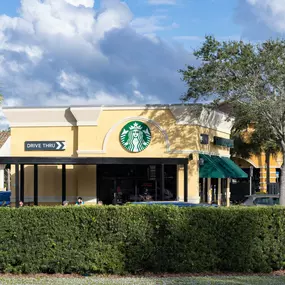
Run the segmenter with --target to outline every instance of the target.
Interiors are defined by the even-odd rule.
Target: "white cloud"
[[[244,36],[252,40],[262,40],[277,36],[279,34],[284,34],[285,30],[285,4],[284,0],[239,0],[235,13],[235,19],[237,23],[241,25],[243,29],[242,31]]]
[[[148,3],[152,5],[174,5],[176,4],[176,0],[148,0]]]
[[[247,2],[251,5],[256,16],[258,20],[262,21],[268,26],[277,32],[285,32],[285,4],[284,0],[247,0]]]
[[[133,19],[133,15],[128,6],[119,0],[102,0],[100,9],[96,11],[93,7],[95,1],[91,0],[22,0],[19,17],[0,16],[0,79],[1,93],[5,96],[4,105],[54,105],[87,104],[169,103],[178,101],[185,88],[177,71],[192,60],[192,56],[184,49],[180,47],[172,47],[164,42],[156,35],[157,31],[167,28],[174,28],[175,24],[163,26],[165,18],[153,19],[148,27],[143,27],[144,21],[140,19]]]
[[[159,31],[170,30],[178,28],[179,26],[177,23],[173,22],[170,24],[165,24],[166,19],[167,21],[167,16],[159,15],[161,16],[157,16],[143,17],[136,18],[131,22],[131,26],[135,31],[144,35],[152,35]]]
[[[64,0],[68,3],[72,5],[77,6],[77,7],[81,5],[86,7],[93,8],[94,4],[94,0]]]
[[[73,92],[90,84],[90,82],[89,78],[87,78],[81,75],[74,73],[68,73],[64,71],[61,71],[58,77],[58,82],[61,88],[67,91],[68,92]]]

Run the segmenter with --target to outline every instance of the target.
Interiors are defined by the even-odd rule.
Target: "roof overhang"
[[[58,107],[29,107],[7,108],[3,107],[3,112],[9,122],[10,127],[33,127],[56,126],[97,126],[101,112],[104,111],[118,111],[141,110],[147,111],[150,110],[169,110],[172,114],[178,125],[193,125],[208,128],[229,134],[230,134],[233,122],[233,119],[228,117],[225,113],[210,109],[205,107],[201,104],[172,104],[168,105],[136,105],[114,106],[80,106]]]
[[[61,164],[70,165],[89,165],[112,164],[127,164],[150,165],[168,164],[173,165],[183,165],[188,164],[188,158],[124,158],[102,157],[38,157],[12,156],[6,157],[0,157],[0,164],[13,164],[36,165],[63,165]]]

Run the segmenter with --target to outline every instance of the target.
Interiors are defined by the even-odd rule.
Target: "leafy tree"
[[[248,150],[257,150],[262,151],[270,150],[275,152],[279,149],[283,155],[283,161],[281,169],[280,204],[285,206],[285,40],[269,40],[262,43],[255,44],[238,41],[219,42],[213,36],[207,36],[203,45],[193,53],[202,63],[199,67],[189,66],[184,70],[180,70],[183,80],[187,83],[188,89],[186,93],[182,96],[182,100],[187,101],[206,99],[212,101],[211,106],[216,106],[222,103],[231,105],[230,114],[235,117],[235,121],[233,129],[233,135],[240,135],[242,131],[246,129],[249,124],[253,123],[254,129],[249,135],[247,144]]]
[[[267,167],[266,175],[266,179],[267,183],[270,183],[270,159],[271,155],[276,157],[281,151],[279,144],[276,143],[274,135],[271,134],[270,129],[264,127],[264,123],[261,124],[257,122],[253,123],[254,118],[248,118],[252,113],[242,114],[244,113],[238,114],[238,110],[236,110],[235,115],[237,118],[233,126],[232,133],[232,138],[235,142],[234,147],[231,151],[231,154],[235,156],[240,157],[247,159],[254,155],[260,155],[265,152],[265,160]],[[262,122],[261,120],[258,121]]]

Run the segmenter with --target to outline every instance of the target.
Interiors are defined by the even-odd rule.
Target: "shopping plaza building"
[[[81,196],[87,204],[96,204],[99,200],[106,204],[122,204],[128,202],[146,200],[174,200],[198,203],[202,201],[210,203],[214,201],[220,204],[229,204],[230,193],[229,189],[230,179],[248,177],[230,158],[230,150],[233,145],[230,135],[232,121],[224,113],[207,109],[200,105],[151,105],[147,106],[85,106],[30,108],[4,108],[3,112],[9,123],[11,129],[10,142],[10,155],[0,157],[0,164],[11,168],[11,181],[12,199],[18,205],[20,200],[35,204],[60,204],[64,199],[75,203],[76,197]]]

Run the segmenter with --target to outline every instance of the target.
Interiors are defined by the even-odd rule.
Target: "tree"
[[[230,150],[232,155],[246,159],[250,158],[253,155],[260,155],[265,152],[266,166],[267,166],[266,177],[267,187],[270,182],[270,155],[276,156],[281,152],[279,145],[275,143],[274,136],[270,135],[270,131],[261,124],[253,124],[248,120],[244,114],[236,114],[239,112],[235,111],[237,118],[233,127],[231,136],[234,141],[234,148]]]
[[[188,88],[187,92],[181,97],[183,101],[194,101],[206,99],[212,101],[211,107],[217,106],[222,103],[231,105],[230,115],[236,118],[233,129],[233,135],[237,134],[246,129],[250,122],[255,126],[248,138],[248,143],[261,150],[271,149],[275,151],[279,149],[283,155],[283,161],[281,169],[280,194],[280,204],[285,206],[285,40],[269,40],[262,43],[255,44],[238,41],[219,42],[213,36],[207,36],[203,45],[193,53],[201,63],[199,67],[189,66],[184,70],[180,70],[183,81],[187,83]]]

